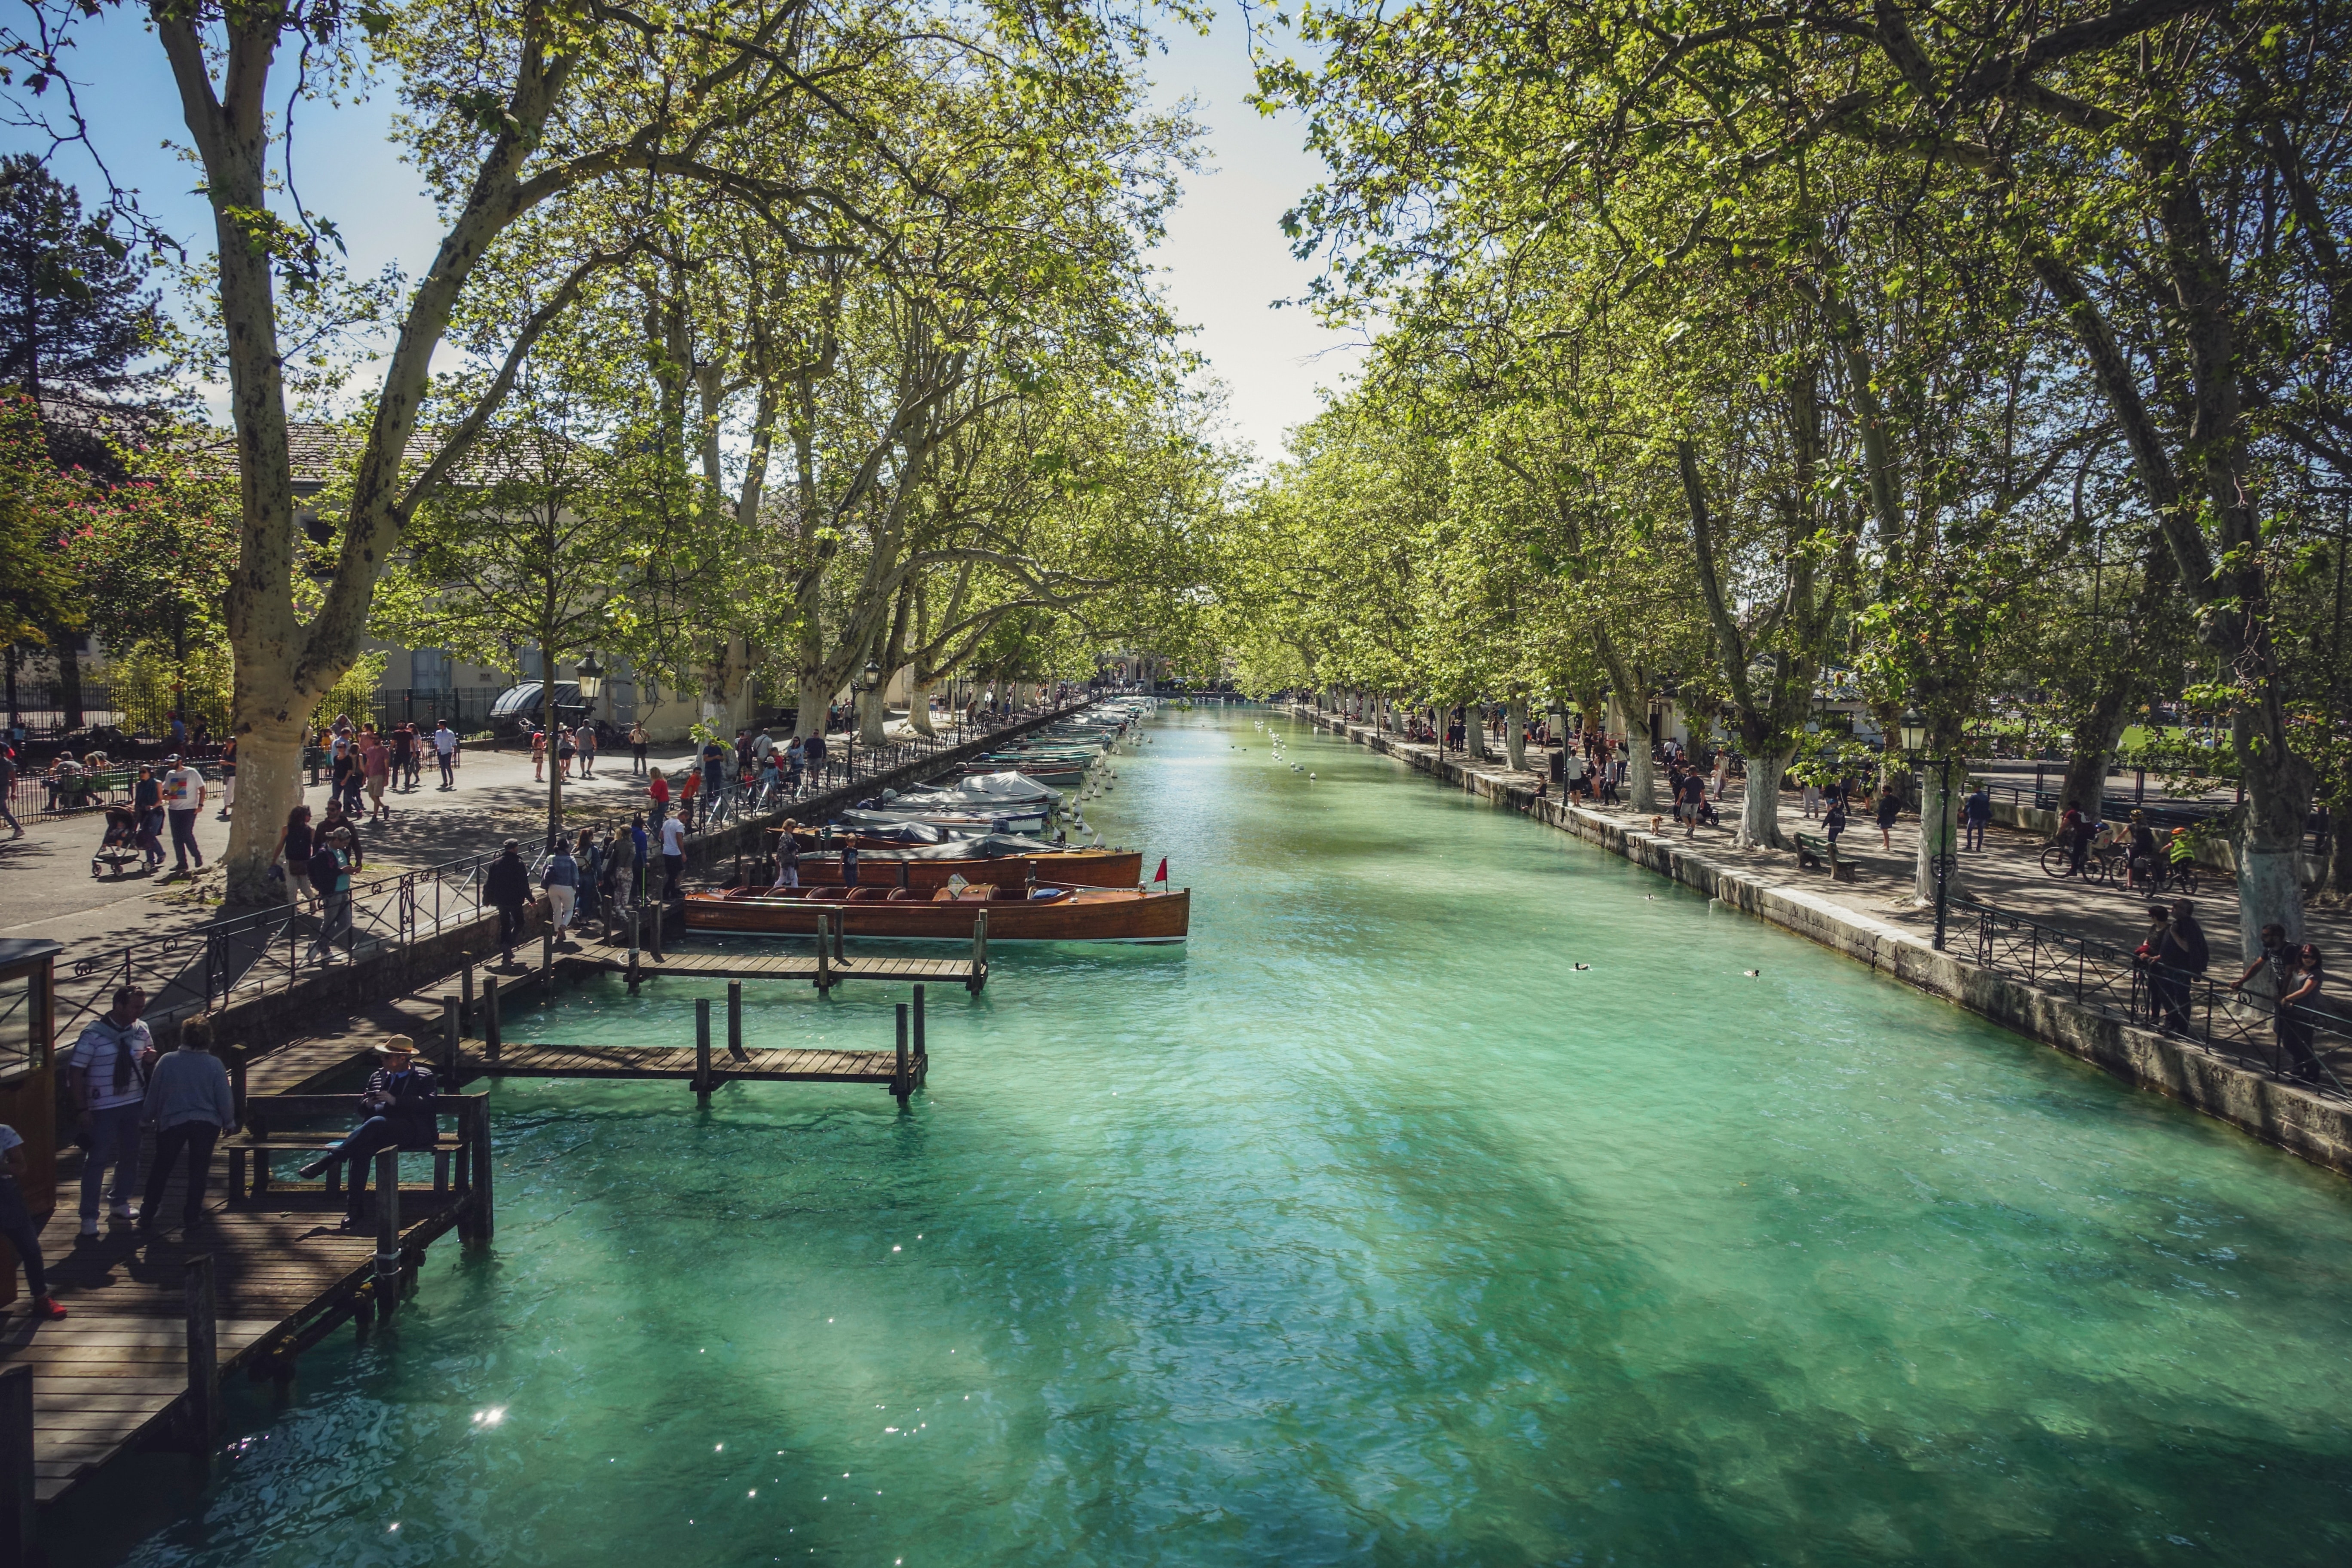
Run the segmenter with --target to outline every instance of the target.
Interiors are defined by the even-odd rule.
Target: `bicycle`
[[[2080,875],[2085,882],[2128,886],[2128,858],[2123,846],[2095,843],[2087,852]],[[2046,847],[2041,858],[2041,865],[2045,874],[2061,879],[2075,875],[2073,848],[2062,842],[2054,842]]]

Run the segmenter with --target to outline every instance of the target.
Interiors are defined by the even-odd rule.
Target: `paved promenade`
[[[216,908],[220,890],[217,876],[191,882],[175,877],[170,864],[158,875],[90,876],[90,855],[105,831],[102,814],[88,813],[66,817],[26,820],[26,837],[0,840],[0,936],[49,938],[74,947],[120,945],[160,929],[178,930],[199,922]],[[495,848],[508,836],[531,841],[546,818],[545,784],[534,781],[528,752],[482,749],[464,752],[455,790],[441,791],[435,770],[427,767],[415,792],[388,794],[389,821],[362,826],[365,879]],[[632,774],[626,750],[602,758],[593,779],[571,779],[564,790],[566,817],[583,823],[644,804],[646,778]],[[216,866],[227,845],[232,824],[218,820],[218,784],[197,820],[197,839],[209,866]],[[648,761],[672,773],[687,765],[690,753],[682,746],[656,749]],[[322,814],[330,790],[323,784],[307,790],[303,798],[316,815]]]
[[[1953,891],[2067,932],[2133,949],[2145,938],[2149,898],[2044,874],[2039,861],[2047,841],[2039,834],[1996,827],[1988,830],[1984,851],[1961,854]],[[1722,826],[1697,829],[1696,840],[1718,860],[1782,868],[1785,876],[1825,899],[1925,936],[1933,931],[1933,910],[1914,901],[1913,885],[1919,825],[1916,816],[1899,820],[1883,847],[1878,827],[1857,822],[1841,837],[1841,857],[1856,866],[1854,882],[1833,883],[1825,872],[1798,869],[1793,850],[1733,849],[1732,843],[1745,796],[1745,781],[1733,779],[1717,808]],[[2228,873],[2200,866],[2200,890],[2194,901],[2213,949],[2212,974],[2226,981],[2242,968],[2236,882]],[[2320,944],[2336,963],[2352,962],[2352,911],[2315,905],[2306,907],[2307,939]],[[1482,763],[1448,751],[1448,760],[1499,784],[1532,791],[1548,774],[1550,751],[1527,752],[1528,769],[1514,772],[1501,757]],[[1803,820],[1800,794],[1784,791],[1779,816],[1785,836],[1802,830],[1820,835],[1821,824]],[[1391,739],[1401,751],[1432,756],[1436,748]],[[1615,815],[1635,816],[1631,806],[1619,806]]]

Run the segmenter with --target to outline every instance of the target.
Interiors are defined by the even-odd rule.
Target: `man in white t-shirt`
[[[207,798],[207,788],[201,773],[176,755],[167,758],[168,769],[160,782],[179,873],[188,872],[192,858],[195,868],[204,866],[204,858],[194,838],[196,818]]]
[[[117,990],[111,1009],[86,1026],[68,1059],[69,1090],[90,1141],[81,1170],[80,1235],[96,1237],[105,1171],[112,1165],[116,1177],[109,1194],[115,1219],[131,1220],[131,1199],[137,1188],[141,1153],[140,1121],[146,1090],[145,1073],[156,1052],[150,1029],[140,1019],[147,1001],[143,992],[134,985]]]
[[[661,848],[666,876],[665,898],[677,892],[685,867],[687,829],[681,817],[672,816],[665,819],[661,825]]]
[[[437,721],[431,738],[437,758],[441,777],[440,789],[450,790],[455,788],[454,777],[455,757],[457,750],[458,737],[446,719]]]

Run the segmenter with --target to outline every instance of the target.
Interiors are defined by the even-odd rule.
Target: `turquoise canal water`
[[[100,1485],[64,1523],[78,1552],[141,1563],[1141,1564],[2341,1563],[2352,1560],[2352,1187],[1537,826],[1284,722],[1300,773],[1271,757],[1250,713],[1163,714],[1096,814],[1110,840],[1147,844],[1198,900],[1188,949],[1004,949],[984,999],[933,998],[931,1088],[904,1116],[875,1089],[733,1085],[700,1115],[684,1087],[518,1082],[496,1090],[500,1235],[486,1258],[442,1246],[391,1331],[320,1348],[283,1405],[239,1384],[231,1453],[198,1494],[161,1459]],[[695,988],[663,981],[637,999],[596,988],[508,1026],[510,1037],[687,1042]],[[754,1040],[885,1044],[890,997],[748,988]]]

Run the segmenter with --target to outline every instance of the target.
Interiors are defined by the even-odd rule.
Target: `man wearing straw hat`
[[[349,1160],[346,1230],[359,1228],[372,1162],[384,1149],[432,1149],[437,1138],[436,1083],[431,1069],[416,1059],[416,1047],[411,1037],[394,1034],[375,1048],[381,1063],[360,1098],[361,1124],[339,1144],[299,1170],[305,1179],[319,1177],[338,1160]]]

